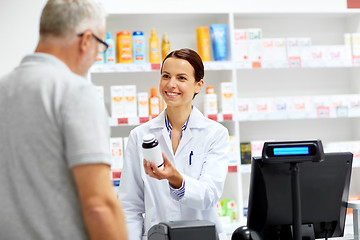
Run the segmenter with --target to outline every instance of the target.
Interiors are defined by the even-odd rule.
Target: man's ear
[[[79,51],[82,53],[87,52],[91,46],[92,35],[91,31],[88,30],[86,31],[81,35],[83,36],[80,36],[79,47]]]

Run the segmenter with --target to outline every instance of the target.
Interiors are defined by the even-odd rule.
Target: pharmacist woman
[[[168,106],[160,115],[148,122],[135,128],[130,133],[126,149],[119,193],[119,197],[126,217],[129,239],[134,240],[147,239],[147,232],[152,226],[161,222],[184,220],[208,220],[215,223],[220,240],[226,240],[226,235],[219,219],[216,204],[222,193],[228,167],[229,137],[227,129],[220,124],[205,117],[193,104],[193,99],[200,91],[204,83],[204,67],[200,57],[195,51],[188,49],[182,49],[172,52],[164,59],[161,70],[161,77],[159,87],[160,93]],[[156,166],[155,162],[148,162],[143,159],[142,148],[143,135],[152,133],[158,140],[163,153],[164,167],[161,169]]]

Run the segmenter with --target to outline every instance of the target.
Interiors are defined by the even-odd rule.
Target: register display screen
[[[282,146],[269,144],[266,149],[266,155],[269,157],[276,157],[283,158],[299,156],[299,157],[312,156],[316,155],[317,151],[315,145],[311,144],[300,144],[292,146]]]
[[[308,140],[306,141],[301,141],[273,142],[265,142],[262,153],[262,160],[266,163],[277,163],[286,162],[291,163],[309,161],[314,161],[318,162],[324,160],[324,154],[322,144],[320,140]]]
[[[274,156],[292,155],[308,155],[309,153],[309,147],[277,147],[273,148],[273,152]]]

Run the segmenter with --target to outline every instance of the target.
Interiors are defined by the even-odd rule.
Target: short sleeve
[[[109,141],[110,131],[108,123],[108,119],[104,104],[100,100],[96,92],[95,87],[88,82],[84,81],[83,83],[74,85],[66,91],[65,99],[61,107],[62,125],[64,134],[66,154],[69,167],[72,167],[79,164],[83,164],[100,163],[111,164]]]

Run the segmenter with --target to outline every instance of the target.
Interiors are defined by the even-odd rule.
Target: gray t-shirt
[[[110,132],[106,110],[99,98],[93,85],[84,78],[72,73],[66,65],[54,56],[42,53],[35,53],[24,58],[19,66],[12,72],[4,77],[0,78],[0,239],[34,239],[38,240],[65,239],[74,240],[87,238],[85,227],[81,213],[80,205],[70,167],[81,164],[101,163],[110,164],[109,138]]]

